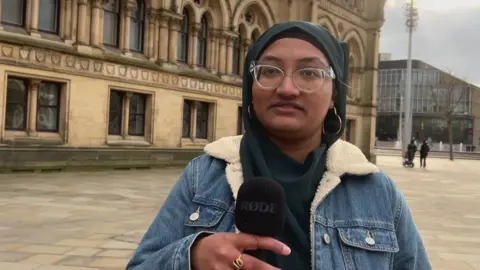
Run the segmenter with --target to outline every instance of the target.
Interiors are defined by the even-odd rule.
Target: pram
[[[403,164],[404,167],[412,168],[414,167],[414,163],[413,161],[414,157],[414,153],[411,151],[407,151],[405,155],[404,161]]]

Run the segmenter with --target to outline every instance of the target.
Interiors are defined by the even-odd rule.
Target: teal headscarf
[[[325,150],[341,137],[345,126],[346,110],[346,84],[348,73],[348,45],[344,42],[336,40],[324,27],[307,22],[295,21],[275,25],[262,34],[249,50],[244,62],[242,112],[245,129],[245,133],[241,141],[240,154],[244,177],[245,181],[260,176],[267,177],[279,181],[285,188],[291,190],[290,186],[293,185],[293,189],[300,189],[289,193],[287,189],[287,201],[288,206],[286,230],[283,236],[277,237],[291,246],[293,252],[289,259],[281,258],[269,252],[266,261],[275,266],[285,269],[300,269],[307,268],[310,260],[309,227],[309,207],[317,186],[324,172],[325,164]],[[324,53],[336,75],[334,83],[334,106],[338,115],[342,119],[341,124],[332,109],[328,111],[323,124],[325,132],[322,136],[322,146],[312,152],[304,163],[299,163],[287,156],[270,140],[265,135],[264,129],[258,120],[252,106],[252,85],[254,81],[250,71],[251,62],[256,61],[267,47],[281,36],[288,36],[293,33],[297,33],[307,37],[309,42],[318,48]]]

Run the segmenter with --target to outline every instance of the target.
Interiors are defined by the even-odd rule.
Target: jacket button
[[[326,232],[323,236],[323,241],[324,239],[325,244],[329,245],[331,241],[329,236]]]
[[[189,217],[190,221],[193,221],[191,222],[198,220],[200,216],[199,214],[200,210],[200,207],[199,207],[196,212],[192,213]]]
[[[369,245],[375,245],[375,241],[370,232],[367,232],[366,239],[365,237],[365,242]]]

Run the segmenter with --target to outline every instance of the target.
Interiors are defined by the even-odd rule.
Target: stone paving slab
[[[156,170],[92,172],[25,174],[0,174],[0,269],[21,270],[123,270],[138,243],[181,172],[180,168],[168,168]],[[430,159],[428,169],[407,169],[400,167],[401,159],[397,157],[378,156],[378,165],[391,176],[405,195],[426,245],[434,269],[471,270],[480,270],[480,161],[461,160],[453,162],[443,159]]]

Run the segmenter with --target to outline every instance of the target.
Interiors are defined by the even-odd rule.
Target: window
[[[198,101],[188,100],[184,100],[183,117],[182,138],[203,139],[207,140],[210,138],[211,120],[211,113],[212,103]]]
[[[30,79],[14,77],[8,77],[7,84],[7,95],[5,121],[5,130],[10,131],[45,132],[51,132],[56,133],[60,131],[61,100],[63,84],[55,82],[44,81],[36,79]],[[31,121],[28,119],[35,119],[35,121]]]
[[[28,80],[19,78],[8,78],[7,87],[7,100],[6,105],[5,128],[7,130],[26,130],[27,126],[28,102]]]
[[[143,52],[143,46],[144,24],[144,20],[145,16],[143,0],[137,0],[133,11],[131,19],[130,42],[130,50],[137,52]]]
[[[198,33],[197,56],[197,65],[205,67],[206,63],[207,47],[208,27],[207,21],[204,15],[201,20],[201,25]]]
[[[103,38],[103,44],[110,46],[117,47],[119,46],[119,29],[120,13],[120,9],[119,0],[108,0],[104,7],[104,15]]]
[[[189,33],[188,29],[189,25],[189,18],[188,13],[186,9],[184,9],[183,14],[183,19],[180,31],[179,30],[178,37],[177,60],[181,62],[187,62],[188,52]]]
[[[233,64],[232,70],[233,74],[240,75],[241,49],[241,37],[238,37],[234,40],[233,45],[233,57],[232,66]]]
[[[9,0],[5,0],[1,2],[2,6],[2,11],[1,9],[2,14],[1,15],[2,23],[17,26],[23,27],[25,24],[25,11],[26,9],[25,0],[17,0],[13,1]]]
[[[189,100],[185,100],[184,102],[183,111],[183,119],[182,134],[182,138],[190,138],[191,132],[191,120],[193,108],[193,101]]]
[[[111,135],[121,135],[122,129],[123,102],[124,96],[124,92],[112,90],[110,93],[109,112],[109,121],[108,134]]]
[[[196,138],[203,139],[208,139],[208,128],[209,110],[210,104],[205,102],[196,102],[196,111],[197,115],[196,120]]]
[[[237,135],[242,135],[244,132],[243,117],[242,112],[242,108],[240,105],[237,110]]]
[[[38,23],[38,27],[39,31],[56,34],[58,33],[59,4],[59,0],[40,0],[39,5]]]
[[[129,118],[129,125],[128,134],[136,136],[144,136],[145,129],[146,95],[138,94],[132,94],[130,99]]]
[[[60,109],[60,99],[61,85],[57,83],[42,81],[39,86],[37,97],[37,109],[36,130],[46,132],[58,132],[59,119]]]
[[[144,136],[146,128],[145,125],[146,122],[147,104],[148,95],[144,94],[115,90],[111,90],[110,93],[109,112],[108,135],[121,136],[125,137],[128,136]],[[127,115],[127,119],[123,118]]]

